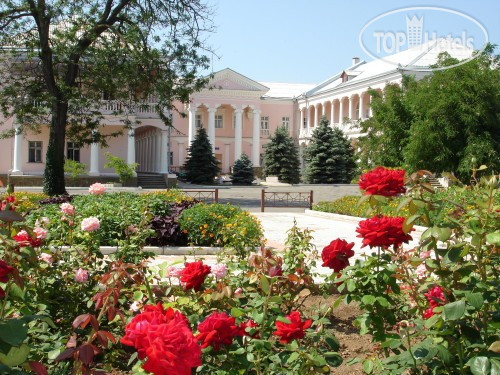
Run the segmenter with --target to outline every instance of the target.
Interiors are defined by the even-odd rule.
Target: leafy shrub
[[[118,175],[120,182],[124,183],[129,180],[133,178],[138,165],[139,163],[127,164],[125,160],[119,157],[115,156],[108,152],[107,151],[106,156],[108,161],[104,167],[107,168],[113,168]]]
[[[64,172],[70,174],[71,178],[75,179],[75,180],[80,176],[84,174],[85,174],[86,165],[77,161],[70,159],[66,159],[64,165]]]
[[[48,197],[38,202],[41,205],[59,204],[59,205],[63,203],[69,203],[73,201],[74,197],[73,195],[59,195],[61,196],[56,196]]]
[[[188,235],[182,231],[179,223],[179,219],[182,212],[197,203],[197,202],[193,200],[191,201],[187,201],[171,203],[167,203],[167,207],[168,214],[161,216],[155,216],[151,221],[151,228],[155,231],[155,235],[148,239],[148,244],[155,246],[169,246],[167,245],[185,246],[188,242]]]
[[[227,204],[198,204],[191,208],[184,211],[180,218],[180,223],[182,231],[187,231],[189,239],[193,244],[203,246],[223,246],[232,247],[242,250],[248,247],[255,247],[260,245],[263,234],[262,229],[258,220],[247,212],[237,207]]]
[[[143,205],[148,207],[148,210],[152,212],[156,216],[165,216],[169,214],[169,207],[168,203],[181,203],[187,201],[194,201],[194,199],[190,197],[185,194],[180,190],[176,189],[168,189],[170,190],[150,192],[138,195],[137,198],[141,201]]]
[[[246,154],[242,154],[241,159],[236,160],[233,167],[232,180],[233,185],[251,185],[254,179],[254,171],[252,163]]]

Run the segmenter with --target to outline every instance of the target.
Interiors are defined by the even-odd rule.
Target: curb
[[[154,253],[156,255],[215,255],[221,252],[223,248],[217,247],[196,247],[170,246],[160,247],[150,246],[146,246],[141,250]],[[103,255],[107,255],[112,254],[118,251],[118,247],[114,246],[101,246],[100,250]],[[62,246],[61,250],[67,250],[71,248],[68,246]]]

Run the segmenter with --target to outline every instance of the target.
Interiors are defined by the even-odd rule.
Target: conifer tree
[[[332,129],[329,125],[327,118],[322,118],[319,126],[314,131],[310,142],[305,151],[305,159],[307,163],[306,174],[306,179],[308,183],[350,183],[355,173],[356,167],[354,159],[354,151],[350,142],[339,128]]]
[[[282,182],[295,184],[300,182],[300,163],[298,153],[298,148],[293,138],[289,134],[287,127],[281,126],[276,131],[271,137],[266,149],[264,161],[264,174],[267,176],[277,176],[279,181]]]
[[[253,165],[251,161],[246,154],[242,154],[242,156],[235,163],[233,167],[232,179],[232,183],[238,185],[251,185],[254,179],[254,174]]]
[[[189,148],[189,155],[184,167],[186,171],[186,178],[189,182],[197,184],[213,184],[215,178],[220,171],[219,163],[212,151],[212,145],[211,145],[206,132],[204,128],[199,128],[196,136]]]

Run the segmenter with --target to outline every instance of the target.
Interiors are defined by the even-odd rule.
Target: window
[[[67,153],[66,158],[70,160],[74,160],[75,161],[80,162],[80,148],[73,142],[67,142]]]
[[[195,127],[198,128],[202,128],[203,126],[202,122],[202,118],[201,114],[196,114],[195,119]]]
[[[306,116],[304,116],[303,123],[303,128],[306,129],[307,127],[307,120]]]
[[[42,161],[42,142],[40,141],[29,141],[29,162],[32,163],[41,163]]]
[[[173,164],[173,152],[171,152],[173,151],[169,152],[169,165],[172,166]]]
[[[215,128],[223,128],[223,115],[215,115]]]
[[[283,126],[288,130],[289,130],[289,126],[290,120],[288,116],[286,117],[282,117],[282,126]]]
[[[269,135],[270,131],[269,130],[269,116],[262,116],[261,119],[261,136],[264,136]]]

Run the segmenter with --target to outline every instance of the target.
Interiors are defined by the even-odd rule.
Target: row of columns
[[[261,111],[258,109],[253,109],[252,153],[251,157],[254,168],[260,166],[260,117]],[[244,109],[233,106],[235,118],[234,149],[234,161],[238,160],[242,154],[242,129]],[[214,153],[216,140],[215,133],[215,117],[218,106],[217,104],[214,108],[209,107],[207,110],[208,112],[208,129],[207,133]],[[194,106],[189,109],[188,120],[188,145],[191,145],[195,137],[196,131],[196,113],[197,107]],[[224,151],[224,159],[228,160],[228,149],[226,144],[226,148]]]

